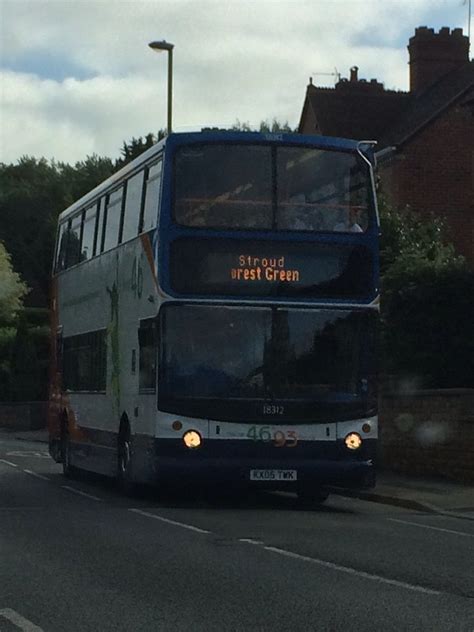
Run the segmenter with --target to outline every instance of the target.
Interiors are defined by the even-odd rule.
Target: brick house
[[[474,61],[469,61],[469,41],[460,29],[441,28],[438,34],[426,27],[418,27],[409,42],[410,90],[406,92],[387,90],[375,78],[368,81],[358,78],[358,67],[351,68],[350,79],[341,79],[333,89],[313,86],[310,78],[299,126],[299,133],[330,135],[352,138],[377,140],[380,154],[379,171],[385,196],[396,207],[409,206],[421,214],[433,213],[446,219],[450,237],[458,251],[474,264]]]

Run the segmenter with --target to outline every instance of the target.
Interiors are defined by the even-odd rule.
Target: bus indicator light
[[[187,448],[194,449],[200,447],[202,440],[201,436],[198,431],[192,430],[188,430],[183,436],[183,440]]]
[[[182,422],[178,420],[175,420],[172,424],[172,428],[173,430],[178,431],[182,429]]]
[[[359,434],[355,433],[349,433],[345,438],[345,444],[348,449],[352,450],[356,450],[360,448],[362,444],[362,440]]]
[[[371,425],[368,423],[364,423],[362,426],[362,431],[365,433],[370,433],[371,429]]]

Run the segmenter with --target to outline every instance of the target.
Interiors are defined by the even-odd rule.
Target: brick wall
[[[474,262],[474,149],[470,139],[474,132],[474,120],[471,106],[466,104],[468,100],[466,96],[408,141],[385,167],[381,166],[380,173],[384,192],[391,203],[400,208],[407,205],[424,216],[430,213],[446,218],[449,235],[459,253],[463,254],[469,261]],[[470,98],[474,98],[474,89]]]
[[[421,391],[405,395],[383,395],[380,404],[380,464],[382,468],[413,475],[440,476],[462,482],[474,482],[474,389],[447,389],[434,391]]]

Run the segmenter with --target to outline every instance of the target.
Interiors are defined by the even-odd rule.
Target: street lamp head
[[[174,44],[164,41],[154,41],[149,43],[150,48],[158,52],[167,51],[168,65],[168,97],[167,110],[168,108],[167,117],[167,132],[169,135],[172,131],[172,80],[173,52]]]
[[[154,41],[149,43],[149,47],[154,50],[158,52],[165,51],[170,51],[174,48],[174,44],[167,42],[164,40],[162,41]]]

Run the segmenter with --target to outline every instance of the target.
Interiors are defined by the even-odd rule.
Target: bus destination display
[[[181,238],[171,243],[170,276],[172,290],[183,295],[264,296],[293,297],[307,298],[338,297],[362,300],[368,297],[371,285],[372,266],[365,247],[361,246],[304,242],[277,242],[272,244],[255,241]]]
[[[229,268],[230,276],[230,280],[234,281],[257,281],[298,283],[300,280],[300,269],[287,269],[284,255],[280,257],[274,256],[257,256],[241,254],[238,257],[238,266]]]

